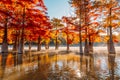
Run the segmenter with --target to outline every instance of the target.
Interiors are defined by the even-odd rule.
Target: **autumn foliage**
[[[0,3],[1,4],[0,9],[0,19],[1,19],[0,23],[1,23],[0,27],[1,31],[3,34],[1,34],[1,42],[4,43],[14,44],[16,48],[17,47],[19,46],[23,51],[22,47],[23,48],[24,48],[24,43],[31,41],[37,41],[38,37],[40,36],[42,38],[46,37],[46,33],[48,33],[48,32],[51,27],[50,28],[49,18],[46,14],[47,9],[44,4],[43,0],[1,0]],[[23,45],[21,45],[22,43]]]
[[[2,52],[7,52],[8,47],[8,43],[13,45],[13,50],[20,52],[18,53],[23,53],[24,51],[24,45],[25,43],[29,43],[29,49],[31,49],[31,43],[34,42],[38,44],[38,51],[40,51],[43,42],[46,47],[47,50],[50,42],[53,41],[56,47],[57,50],[59,45],[62,41],[61,42],[60,38],[65,40],[68,47],[71,44],[76,44],[80,43],[82,48],[83,41],[85,44],[85,49],[89,49],[93,48],[94,41],[95,42],[112,42],[118,42],[117,38],[115,35],[111,35],[113,31],[118,30],[118,26],[120,25],[119,18],[119,9],[120,11],[119,2],[116,0],[109,0],[111,1],[105,0],[78,0],[69,0],[69,2],[74,9],[75,16],[74,17],[70,16],[70,17],[63,16],[62,19],[53,18],[51,21],[47,15],[47,9],[44,3],[44,0],[0,0],[0,43],[2,43]],[[100,34],[108,34],[104,36]]]

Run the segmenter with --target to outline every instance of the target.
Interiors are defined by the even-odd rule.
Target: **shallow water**
[[[45,54],[33,55],[29,53],[27,54],[14,54],[10,53],[7,55],[0,55],[0,80],[120,80],[120,56],[110,55],[91,54],[87,56],[80,56],[73,53],[71,54],[60,54],[60,53],[53,55]]]

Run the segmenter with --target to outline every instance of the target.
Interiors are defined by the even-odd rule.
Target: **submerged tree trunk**
[[[37,51],[40,51],[41,49],[41,39],[39,35],[38,40],[38,46]]]
[[[8,25],[7,27],[8,19],[7,17],[5,23],[4,34],[3,39],[1,52],[3,53],[7,53],[8,51],[8,43],[7,38],[8,32],[7,34]]]

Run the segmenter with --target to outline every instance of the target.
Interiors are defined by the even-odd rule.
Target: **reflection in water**
[[[119,78],[115,72],[116,64],[115,59],[115,55],[108,55],[108,63],[109,73],[110,75],[108,79],[111,80],[119,80]],[[115,76],[115,74],[116,74],[116,75]]]
[[[114,74],[115,62],[115,56],[113,55],[109,55],[108,58],[109,63],[108,61],[109,65],[108,63],[109,67],[110,79],[112,80],[116,79],[114,78]]]
[[[45,54],[29,55],[31,54],[20,54],[14,53],[14,55],[10,53],[11,54],[5,55],[0,55],[0,80],[119,80],[120,78],[120,60],[119,56],[110,55],[106,56],[104,54],[104,56],[93,54],[95,55],[91,54],[86,56],[81,55],[81,56],[73,54],[58,55],[58,54],[53,55]]]

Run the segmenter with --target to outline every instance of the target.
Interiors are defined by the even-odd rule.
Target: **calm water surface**
[[[9,53],[8,55],[4,55],[0,54],[0,80],[120,80],[120,58],[119,56],[111,55],[107,55],[93,54],[86,56],[80,56],[73,53],[71,54],[61,54],[59,53],[54,55],[44,54],[38,55],[24,54],[15,54]]]

